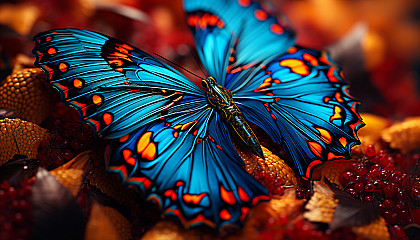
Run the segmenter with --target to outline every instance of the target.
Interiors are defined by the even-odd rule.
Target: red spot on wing
[[[64,95],[64,96],[67,100],[68,96],[68,94],[69,88],[57,82],[53,83],[58,87],[60,88],[60,91],[62,91]]]
[[[83,86],[83,81],[79,79],[74,79],[73,82],[73,86],[76,88],[81,89]]]
[[[125,180],[127,177],[127,170],[125,166],[126,165],[121,165],[119,166],[110,166],[109,169],[112,169],[117,170],[123,174]]]
[[[176,184],[177,187],[184,185],[184,183],[182,181],[178,181]]]
[[[129,136],[129,134],[125,135],[119,138],[119,142],[124,142],[128,140]]]
[[[124,149],[122,153],[123,153],[123,157],[126,161],[131,155],[131,150],[127,149]]]
[[[88,119],[94,126],[97,132],[99,132],[100,122],[92,119]],[[85,115],[85,112],[84,113]]]
[[[228,204],[232,205],[236,204],[236,199],[232,191],[228,191],[222,186],[224,185],[220,185],[220,192],[222,200]]]
[[[250,200],[248,194],[240,187],[238,187],[238,193],[240,200],[244,202],[248,202]]]
[[[281,34],[283,32],[283,28],[278,24],[273,24],[270,26],[270,30],[274,33],[277,34]]]
[[[311,55],[307,53],[304,53],[303,55],[303,59],[307,60],[308,61],[309,61],[312,66],[318,66],[319,64],[317,59]]]
[[[321,162],[323,161],[317,160],[313,160],[315,161],[312,161],[309,165],[306,170],[306,174],[305,174],[307,179],[309,179],[311,174],[312,169],[316,166],[323,163]]]
[[[261,21],[263,21],[267,19],[267,13],[264,11],[260,9],[256,9],[258,10],[255,10],[254,14],[257,19]]]
[[[330,81],[333,82],[339,82],[339,80],[334,76],[335,68],[336,67],[331,67],[328,71],[327,75]]]
[[[219,216],[221,219],[225,220],[229,220],[233,217],[232,216],[226,209],[222,209],[224,210],[220,211]]]
[[[270,198],[269,196],[265,195],[260,195],[255,197],[254,197],[252,201],[252,204],[255,205],[259,202],[265,200],[269,200]]]
[[[347,142],[346,138],[342,137],[338,139],[340,140],[339,141],[343,147],[346,147],[347,146]]]
[[[52,39],[52,37],[51,36],[47,36],[46,39],[46,41],[51,41]]]
[[[251,1],[252,0],[238,0],[239,5],[243,7],[248,7],[250,5]]]
[[[250,210],[248,207],[241,207],[241,215],[240,220],[243,221],[244,221],[246,217]]]
[[[178,209],[173,209],[169,208],[165,210],[165,213],[171,213],[175,215],[179,218],[183,225],[187,227],[188,228],[199,223],[203,223],[213,228],[216,228],[216,224],[213,222],[207,219],[202,215],[200,214],[196,217],[188,221],[186,220],[182,214]]]
[[[167,189],[164,193],[165,196],[171,198],[172,201],[175,201],[177,197],[177,196],[174,190],[170,189],[168,191]]]
[[[132,177],[128,179],[128,182],[132,182],[133,181],[142,183],[144,187],[146,190],[150,188],[151,184],[151,182],[148,178],[144,177]]]
[[[200,194],[184,194],[183,196],[183,200],[187,203],[199,204],[202,199],[208,194],[206,193],[202,193]]]
[[[291,54],[297,52],[297,48],[294,46],[291,47],[286,51]]]
[[[113,118],[112,114],[108,113],[104,113],[103,118],[104,122],[106,125],[110,125],[113,120]]]
[[[341,103],[345,102],[344,101],[341,96],[341,93],[340,92],[336,92],[335,95],[336,100]]]
[[[328,158],[327,156],[328,160],[339,159],[341,158],[342,159],[346,157],[342,156],[338,156],[334,154],[332,152],[328,153]]]

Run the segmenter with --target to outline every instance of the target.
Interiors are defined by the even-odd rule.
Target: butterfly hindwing
[[[241,70],[246,69],[260,62],[267,61],[286,52],[289,47],[293,46],[294,42],[294,35],[291,31],[286,29],[279,22],[277,18],[269,15],[266,11],[261,8],[260,4],[249,0],[206,0],[202,1],[184,0],[184,7],[187,13],[187,23],[190,27],[194,36],[197,50],[203,64],[210,75],[216,78],[218,84],[226,87],[229,83],[224,81],[227,73],[236,73]]]
[[[256,69],[251,77],[231,85],[230,90],[236,103],[247,119],[264,129],[277,143],[281,143],[293,160],[296,168],[302,176],[310,177],[312,167],[327,160],[350,157],[349,151],[352,145],[359,143],[356,131],[364,125],[356,109],[358,102],[348,93],[348,86],[342,78],[340,70],[329,57],[327,53],[292,46],[288,53],[277,58],[273,61]]]
[[[161,207],[164,215],[175,215],[187,226],[192,226],[203,223],[213,227],[221,228],[227,225],[237,225],[244,220],[251,207],[261,200],[268,199],[268,192],[240,166],[244,164],[233,147],[227,128],[213,112],[214,110],[207,108],[190,115],[174,116],[147,126],[126,136],[114,142],[112,157],[114,166],[110,170],[118,173],[126,184],[138,186],[149,200],[153,201]]]
[[[48,83],[58,89],[62,96],[63,102],[76,108],[84,121],[92,125],[99,136],[113,139],[113,148],[111,158],[111,171],[117,172],[125,183],[136,186],[143,191],[146,198],[160,205],[163,213],[167,215],[175,215],[188,226],[203,224],[219,228],[228,225],[240,225],[244,220],[250,208],[261,200],[268,199],[268,191],[243,169],[243,162],[233,147],[227,128],[213,109],[209,107],[204,92],[178,72],[150,55],[123,42],[91,31],[75,29],[60,29],[37,34],[34,39],[36,43],[34,52],[37,57],[35,64],[44,70]]]

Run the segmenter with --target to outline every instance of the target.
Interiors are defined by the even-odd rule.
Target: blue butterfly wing
[[[300,174],[309,178],[313,167],[327,160],[342,158],[350,158],[349,152],[352,145],[360,143],[357,136],[357,130],[364,125],[360,116],[356,110],[358,103],[348,92],[348,86],[341,77],[341,71],[329,57],[327,53],[296,47],[292,47],[287,54],[282,55],[266,65],[260,65],[248,78],[236,82],[229,87],[234,100],[247,119],[265,130],[276,142],[281,144],[291,157],[297,170]]]
[[[244,220],[249,209],[260,200],[268,198],[266,189],[253,178],[242,168],[243,162],[233,147],[227,128],[220,120],[217,114],[208,105],[204,94],[198,87],[172,68],[144,52],[118,40],[91,31],[75,29],[59,29],[38,34],[34,38],[36,44],[34,51],[37,58],[35,64],[45,71],[48,83],[61,92],[63,102],[76,108],[84,121],[92,125],[99,136],[114,139],[111,171],[116,171],[127,184],[138,186],[149,200],[157,202],[165,214],[178,216],[186,225],[206,224],[215,227],[222,227],[229,224],[238,225]]]
[[[294,44],[294,35],[291,31],[286,29],[279,23],[277,18],[271,16],[265,11],[261,7],[258,3],[247,0],[206,0],[202,1],[184,0],[184,7],[187,14],[187,23],[190,27],[194,36],[197,50],[201,61],[208,73],[217,80],[218,84],[228,87],[229,83],[225,79],[227,73],[236,73],[240,71],[251,67],[258,63],[270,61],[274,58],[283,54]]]
[[[49,83],[61,93],[63,101],[77,109],[85,122],[91,124],[99,135],[109,138],[117,138],[122,136],[173,112],[176,104],[177,111],[189,112],[194,111],[198,101],[204,99],[204,92],[174,69],[146,53],[118,40],[90,31],[78,29],[59,29],[38,34],[34,38],[36,45],[33,53],[38,57],[35,64],[43,69],[46,73]]]
[[[110,169],[118,173],[125,183],[139,187],[143,192],[147,199],[156,202],[163,210],[163,214],[177,216],[187,226],[193,226],[202,224],[222,228],[228,225],[239,225],[245,218],[250,208],[259,201],[268,198],[268,192],[242,168],[243,163],[232,145],[227,127],[221,121],[213,109],[203,107],[203,109],[192,114],[170,117],[144,127],[119,140],[114,142],[112,157],[114,166]]]

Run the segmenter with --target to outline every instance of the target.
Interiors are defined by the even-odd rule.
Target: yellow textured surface
[[[314,194],[305,206],[305,210],[309,210],[303,214],[303,217],[310,221],[315,222],[330,223],[332,220],[334,215],[335,209],[338,204],[338,200],[334,198],[333,193],[327,188],[329,187],[324,186],[319,182],[314,182]]]
[[[0,119],[0,165],[12,159],[14,155],[19,154],[24,155],[31,159],[36,159],[38,155],[37,149],[41,141],[48,138],[50,136],[46,129],[44,129],[33,123],[29,122],[19,119],[10,119],[6,118],[4,119]]]
[[[69,189],[75,197],[77,195],[80,189],[81,183],[82,185],[83,178],[87,171],[92,169],[92,165],[89,160],[90,160],[89,151],[86,151],[81,153],[74,158],[70,161],[51,171],[50,172],[61,184]]]
[[[420,117],[412,117],[414,118],[409,118],[402,122],[393,124],[393,125],[382,132],[382,137],[385,141],[389,143],[391,148],[398,149],[403,153],[407,153],[413,150],[420,149]]]
[[[145,234],[141,239],[144,240],[202,240],[221,239],[215,232],[211,231],[205,231],[201,229],[197,228],[190,229],[186,229],[180,224],[176,222],[169,220],[162,220],[157,223],[149,230]]]
[[[292,169],[281,159],[263,146],[261,146],[264,154],[265,158],[264,160],[244,150],[237,147],[236,148],[240,156],[245,163],[245,168],[247,172],[251,174],[256,171],[264,170],[268,173],[273,173],[278,179],[282,181],[284,185],[292,186],[296,185],[297,181],[296,177]]]
[[[381,216],[380,218],[368,225],[363,226],[353,227],[351,228],[354,233],[358,236],[363,237],[363,239],[368,240],[388,240],[390,239],[390,235],[385,221]]]
[[[390,123],[388,119],[372,114],[368,113],[361,113],[361,116],[363,120],[366,125],[358,131],[358,136],[365,136],[380,137],[382,131],[390,125]]]
[[[119,212],[115,209],[107,206],[103,206],[101,207],[103,212],[108,218],[111,221],[117,232],[119,237],[118,239],[126,240],[133,239],[133,227],[130,221],[126,218]]]
[[[94,202],[92,205],[90,216],[88,222],[86,226],[85,236],[85,240],[118,240],[119,236],[112,222],[104,212],[104,206],[98,203]]]
[[[67,188],[72,192],[73,196],[77,196],[79,190],[82,183],[83,177],[83,170],[75,169],[68,169],[64,170],[58,169],[56,169],[49,172],[61,183],[61,184]]]
[[[43,83],[45,80],[45,76],[42,70],[37,68],[30,68],[15,72],[8,76],[5,80],[0,83],[0,108],[15,112],[17,117],[39,124],[49,115],[52,104],[51,93],[47,92],[47,88]]]
[[[357,162],[353,160],[336,160],[334,161],[329,161],[325,162],[321,165],[315,168],[313,176],[320,176],[319,180],[326,178],[331,182],[338,185],[338,186],[342,187],[339,181],[339,178],[341,174],[351,169],[353,163]]]

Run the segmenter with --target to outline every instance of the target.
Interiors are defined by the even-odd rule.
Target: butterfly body
[[[207,79],[202,80],[201,84],[206,90],[207,101],[211,107],[215,109],[220,116],[221,120],[226,124],[232,137],[235,139],[238,144],[247,149],[252,153],[259,157],[264,159],[264,155],[260,146],[260,144],[255,134],[238,107],[233,100],[232,95],[229,90],[217,84],[216,80],[212,77],[208,77]]]

